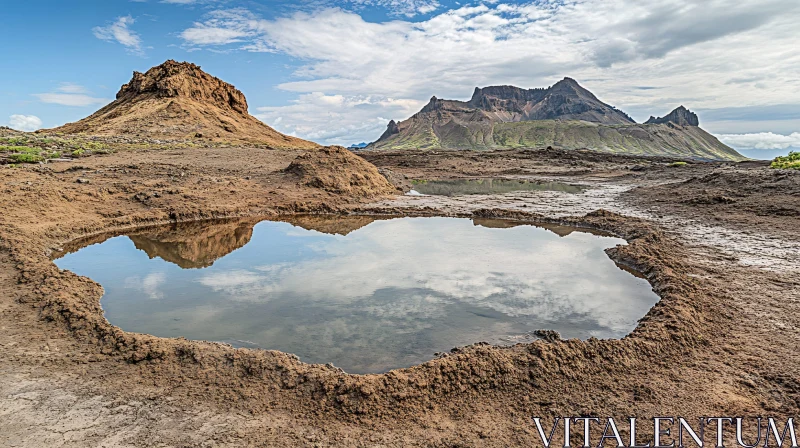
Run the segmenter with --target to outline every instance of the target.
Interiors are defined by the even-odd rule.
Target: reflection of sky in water
[[[446,218],[403,218],[375,222],[345,236],[324,234],[279,222],[263,222],[256,225],[251,242],[203,269],[184,269],[136,250],[128,237],[116,237],[66,256],[56,264],[102,283],[106,293],[101,301],[110,322],[126,330],[170,337],[223,341],[242,346],[255,346],[295,353],[307,362],[332,363],[352,373],[375,372],[416,364],[432,358],[434,352],[482,341],[504,343],[537,329],[556,329],[565,337],[623,337],[658,299],[647,282],[619,269],[602,250],[624,241],[577,232],[564,237],[530,225],[503,229],[475,226],[471,220]]]

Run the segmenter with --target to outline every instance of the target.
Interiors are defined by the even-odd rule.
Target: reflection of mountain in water
[[[249,219],[204,221],[198,222],[178,223],[167,226],[143,228],[125,233],[138,249],[146,253],[150,259],[159,258],[185,269],[196,269],[210,267],[217,260],[246,245],[252,238],[254,226],[264,220],[261,218],[247,218]],[[390,216],[374,216],[356,215],[352,216],[330,215],[296,215],[276,217],[269,220],[284,222],[303,229],[333,235],[345,236],[376,221],[395,218]],[[548,230],[562,237],[567,236],[578,229],[572,227],[553,224],[533,224],[504,219],[478,218],[472,220],[474,225],[489,228],[510,228],[522,225],[531,225]],[[89,245],[100,243],[116,235],[106,234],[73,243],[67,249],[56,254],[57,258]],[[579,230],[596,234],[606,234],[588,229]]]
[[[564,225],[548,223],[534,223],[514,221],[514,220],[490,218],[475,218],[473,221],[474,225],[489,228],[496,228],[500,229],[511,228],[523,225],[528,225],[544,229],[552,232],[561,237],[565,237],[577,231],[602,236],[612,236],[606,232],[588,228],[579,228]]]
[[[186,269],[193,269],[209,267],[217,260],[242,247],[250,241],[254,226],[263,219],[246,219],[242,220],[207,221],[175,224],[165,227],[149,228],[127,234],[137,249],[144,251],[151,259],[157,257]],[[283,222],[305,229],[333,235],[346,235],[379,219],[388,219],[387,217],[355,216],[299,215],[273,218],[273,220]]]
[[[254,220],[237,220],[235,221],[211,221],[175,224],[168,227],[150,228],[128,235],[136,248],[145,252],[151,259],[157,257],[186,269],[194,269],[208,267],[216,260],[247,244],[252,237],[253,227],[258,221]]]
[[[387,217],[359,215],[348,216],[332,215],[299,215],[295,216],[281,217],[274,220],[288,223],[294,226],[327,234],[346,236],[352,232],[368,225],[377,220],[391,219],[391,217]]]

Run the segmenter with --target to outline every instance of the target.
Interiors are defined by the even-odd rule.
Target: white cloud
[[[107,99],[94,97],[84,94],[58,93],[43,93],[41,94],[34,94],[41,102],[55,104],[70,106],[83,107],[100,104],[105,104],[111,101]]]
[[[545,87],[567,75],[575,78],[605,101],[627,111],[641,121],[652,115],[662,116],[681,104],[697,109],[800,103],[800,79],[792,75],[800,70],[800,59],[788,57],[800,36],[796,24],[800,18],[800,3],[781,0],[750,1],[716,0],[701,3],[687,0],[629,2],[621,0],[545,0],[525,4],[487,3],[446,11],[420,22],[394,20],[380,23],[368,22],[356,13],[334,8],[296,14],[266,21],[243,9],[217,11],[180,34],[187,45],[197,47],[220,46],[251,52],[280,52],[302,61],[293,80],[280,85],[281,89],[306,94],[321,92],[326,96],[389,98],[420,102],[435,95],[441,98],[467,99],[475,86],[510,84],[525,87]],[[396,111],[375,109],[370,117],[345,118],[316,128],[317,133],[335,133],[348,125],[357,130],[370,119],[405,119]],[[281,118],[285,129],[308,126],[273,108],[268,113]],[[302,98],[285,109],[301,117],[297,109],[308,101]],[[313,102],[305,105],[312,114],[317,106]],[[742,71],[747,66],[745,77],[731,75]]]
[[[92,30],[96,38],[108,41],[114,41],[119,43],[126,47],[129,52],[136,55],[143,56],[144,52],[142,46],[142,41],[138,34],[130,29],[129,26],[135,24],[135,19],[130,15],[117,18],[116,21],[104,27],[97,26]]]
[[[359,7],[364,6],[377,6],[385,8],[395,14],[402,15],[409,17],[413,17],[419,14],[427,14],[432,12],[439,8],[440,4],[435,0],[346,0],[346,2]]]
[[[289,106],[269,107],[258,107],[255,116],[280,131],[292,135],[298,136],[325,144],[349,145],[355,142],[372,141],[384,131],[389,118],[385,118],[385,113],[392,117],[405,117],[417,112],[425,103],[420,101],[396,99],[373,96],[358,96],[328,95],[318,92],[302,95]]]
[[[76,84],[66,82],[68,83],[62,83],[60,87],[57,90],[60,92],[71,94],[81,94],[88,93],[87,89],[83,86]]]
[[[166,283],[166,275],[161,272],[155,272],[147,275],[143,278],[137,277],[130,277],[125,279],[124,283],[124,287],[130,289],[138,290],[140,291],[152,299],[162,299],[164,295],[160,288]]]
[[[20,115],[16,114],[10,116],[9,122],[9,126],[14,129],[21,131],[31,132],[41,128],[42,126],[42,120],[36,116],[30,115]]]
[[[789,135],[783,135],[770,132],[764,132],[762,133],[740,134],[722,134],[717,136],[722,142],[737,149],[745,149],[772,150],[787,149],[791,147],[796,147],[800,148],[800,132],[795,132]]]
[[[259,34],[262,22],[255,15],[244,9],[232,9],[234,10],[216,11],[207,14],[205,22],[197,22],[191,27],[179,34],[182,39],[191,46],[225,45],[239,42],[243,42],[247,39],[255,37]]]

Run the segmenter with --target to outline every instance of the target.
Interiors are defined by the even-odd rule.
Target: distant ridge
[[[315,143],[281,134],[249,114],[247,102],[244,95],[232,85],[208,74],[195,64],[170,60],[143,73],[134,72],[132,79],[121,87],[114,101],[90,116],[74,123],[69,123],[52,131],[71,134],[118,135],[179,139],[207,139],[229,142],[241,142],[265,144],[273,147],[309,148],[318,147]]]
[[[604,151],[640,155],[672,156],[705,160],[744,160],[743,156],[700,128],[697,116],[682,106],[663,118],[652,117],[646,124],[638,124],[622,111],[603,102],[571,78],[565,78],[548,88],[522,89],[514,86],[493,86],[475,89],[470,101],[445,100],[434,97],[417,113],[402,122],[390,121],[380,138],[368,146],[366,150],[397,149],[492,149],[553,146],[568,149],[586,148]]]
[[[682,126],[699,126],[699,120],[697,115],[687,109],[683,106],[680,106],[665,117],[658,118],[651,116],[644,124],[666,124],[670,123]]]

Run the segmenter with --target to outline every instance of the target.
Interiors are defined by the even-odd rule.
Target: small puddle
[[[440,218],[405,218],[300,216],[271,221],[250,220],[194,223],[134,230],[122,236],[103,236],[75,244],[54,262],[60,267],[91,278],[105,287],[101,303],[108,321],[127,331],[170,337],[226,342],[235,346],[272,349],[293,353],[308,363],[332,363],[350,373],[376,373],[418,364],[433,358],[435,353],[478,342],[509,344],[533,340],[532,331],[552,328],[567,338],[617,338],[626,335],[658,299],[647,282],[618,267],[603,250],[625,242],[621,239],[563,226],[538,227],[504,220]]]
[[[413,188],[408,195],[429,195],[452,196],[479,194],[502,194],[521,191],[557,191],[575,194],[583,192],[584,187],[557,182],[538,182],[510,179],[458,179],[456,180],[438,180],[434,181],[418,180],[411,181]]]

